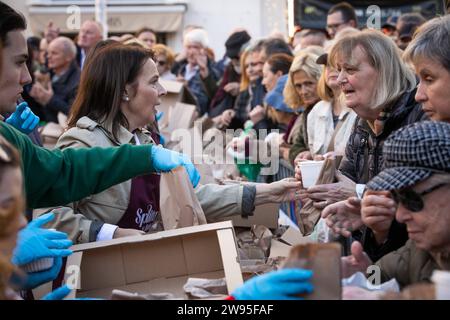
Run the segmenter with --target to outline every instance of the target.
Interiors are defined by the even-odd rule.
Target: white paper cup
[[[300,168],[302,179],[302,183],[304,188],[308,188],[316,184],[318,178],[324,162],[323,160],[321,161],[302,161],[298,163],[299,168]]]
[[[450,272],[438,270],[435,270],[432,275],[431,279],[434,284],[435,284],[436,296],[436,300],[450,300]]]

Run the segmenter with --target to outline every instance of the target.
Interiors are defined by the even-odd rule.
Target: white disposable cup
[[[435,286],[436,293],[436,300],[450,300],[450,272],[438,270],[435,270],[432,275],[431,279]]]
[[[324,162],[323,160],[321,161],[302,161],[298,163],[299,168],[300,168],[302,179],[302,183],[304,188],[308,188],[316,184],[318,178]]]

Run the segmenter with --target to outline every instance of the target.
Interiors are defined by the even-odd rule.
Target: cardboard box
[[[73,270],[80,270],[77,286],[78,290],[73,290],[68,298],[85,297],[109,298],[113,289],[118,289],[142,294],[155,293],[172,293],[178,298],[185,298],[183,287],[189,277],[217,279],[225,277],[229,293],[242,284],[243,280],[239,263],[234,231],[230,222],[216,223],[160,232],[143,236],[136,236],[120,239],[77,245],[70,248],[75,252],[67,258],[65,278],[65,283],[74,283]]]
[[[314,273],[311,282],[314,287],[312,294],[301,295],[308,300],[341,300],[341,246],[337,243],[310,243],[308,244],[303,244],[293,247],[288,258],[284,263],[283,268],[303,268],[312,270]]]
[[[157,110],[165,113],[159,121],[160,128],[166,126],[169,121],[169,110],[171,106],[175,106],[176,102],[181,102],[183,91],[183,85],[181,82],[173,81],[160,80],[161,85],[167,90],[167,94],[161,98],[161,105],[157,106]]]
[[[274,229],[278,228],[278,223],[279,209],[280,203],[269,203],[265,204],[256,206],[252,216],[250,216],[247,218],[243,218],[240,216],[227,217],[224,221],[227,220],[231,220],[234,227],[251,227],[254,225],[261,225],[265,226],[270,229]]]
[[[161,98],[161,104],[157,106],[157,110],[164,112],[163,116],[159,121],[159,126],[161,131],[165,136],[165,138],[170,138],[170,130],[173,129],[175,124],[171,125],[174,119],[183,118],[180,110],[188,105],[190,106],[189,109],[194,108],[196,111],[196,100],[185,86],[181,82],[175,81],[160,80],[161,85],[167,90],[167,94]],[[177,107],[177,103],[184,103],[178,106]]]

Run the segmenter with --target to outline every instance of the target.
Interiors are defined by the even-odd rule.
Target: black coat
[[[76,63],[73,62],[67,72],[62,75],[56,82],[52,82],[52,86],[54,93],[54,95],[45,107],[45,117],[47,121],[52,122],[57,122],[57,115],[59,111],[67,115],[69,113],[73,100],[75,99],[80,79],[80,70]]]
[[[358,117],[355,122],[353,131],[349,138],[346,148],[345,156],[341,163],[339,170],[346,176],[355,182],[361,184],[365,184],[382,170],[383,164],[382,150],[384,142],[390,134],[404,126],[427,119],[420,104],[416,102],[414,98],[416,90],[413,91],[404,93],[391,108],[390,115],[385,121],[383,132],[377,136],[373,133],[366,121]],[[394,220],[389,233],[387,241],[381,246],[377,245],[372,232],[369,228],[364,228],[362,232],[354,233],[354,237],[362,242],[364,249],[368,254],[372,261],[376,261],[386,254],[399,248],[404,245],[408,238],[405,225],[401,224]]]

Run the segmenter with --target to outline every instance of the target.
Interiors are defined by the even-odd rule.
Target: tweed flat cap
[[[384,169],[365,186],[371,190],[383,190],[390,191],[412,186],[419,182],[428,178],[434,173],[450,173],[450,123],[442,122],[425,121],[412,124],[400,129],[392,134],[385,142],[383,148]]]

